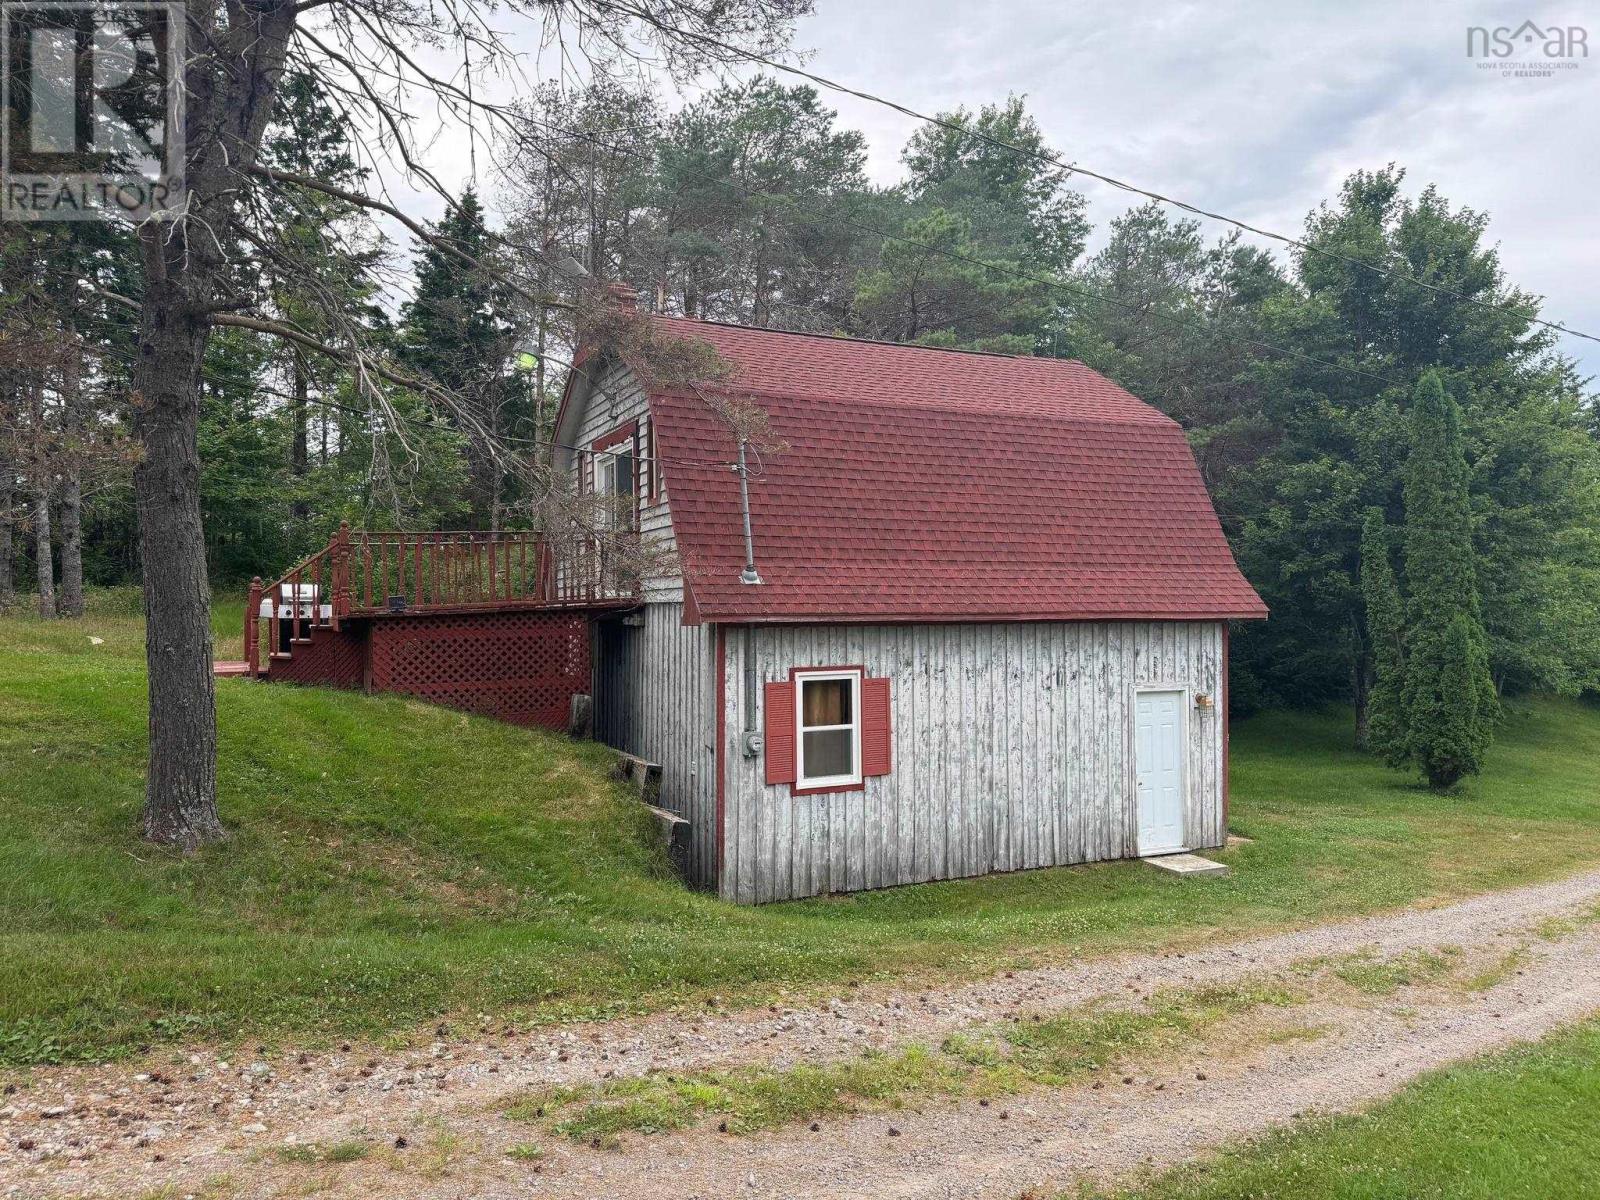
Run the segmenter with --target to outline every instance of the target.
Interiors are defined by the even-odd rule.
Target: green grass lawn
[[[918,972],[965,973],[1053,956],[1190,942],[1513,884],[1600,861],[1600,708],[1562,700],[1521,703],[1502,730],[1486,775],[1450,797],[1433,796],[1347,748],[1347,716],[1269,715],[1238,725],[1234,741],[1233,828],[1256,841],[1230,854],[1237,873],[1225,881],[1175,881],[1134,863],[1054,870],[749,909],[680,888],[647,844],[642,813],[604,778],[604,750],[394,698],[220,680],[221,806],[232,840],[185,859],[137,840],[145,735],[142,628],[128,598],[113,593],[82,623],[0,618],[0,1062],[25,1063],[113,1055],[168,1038],[329,1037],[403,1030],[440,1014],[508,1013],[521,1020],[644,1009],[719,993],[733,1003],[796,987]],[[238,606],[218,612],[219,656],[236,657]]]
[[[1143,1186],[1114,1193],[1118,1200],[1231,1200],[1293,1198],[1297,1200],[1541,1200],[1600,1196],[1600,1023],[1589,1022],[1541,1042],[1427,1076],[1388,1101],[1360,1115],[1310,1120],[1228,1151],[1211,1162],[1172,1171]]]

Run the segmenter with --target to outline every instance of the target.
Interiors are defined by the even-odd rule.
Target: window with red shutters
[[[792,783],[796,780],[796,746],[795,685],[790,682],[767,682],[764,687],[765,735],[765,780],[768,785]]]
[[[890,684],[887,678],[867,678],[862,667],[794,668],[788,682],[765,684],[765,776],[767,784],[792,784],[796,795],[861,789],[867,777],[888,774],[891,769],[891,723]]]
[[[865,678],[862,682],[862,730],[861,739],[863,776],[889,775],[892,765],[891,742],[890,681],[886,678]]]

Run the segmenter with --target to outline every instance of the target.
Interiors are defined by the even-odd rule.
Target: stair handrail
[[[282,610],[285,586],[289,588],[288,614],[290,642],[306,640],[314,627],[328,627],[337,631],[349,608],[337,600],[341,581],[349,573],[345,562],[349,538],[348,522],[341,522],[340,529],[323,548],[297,563],[270,584],[263,584],[259,575],[253,579],[249,591],[245,616],[244,645],[248,676],[254,678],[261,674],[261,627],[260,610],[263,599],[268,601],[267,635],[267,660],[280,655]],[[305,611],[307,577],[312,588],[309,614]],[[326,601],[329,611],[328,620],[322,620],[322,608]]]

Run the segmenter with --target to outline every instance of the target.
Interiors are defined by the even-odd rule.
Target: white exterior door
[[[1135,699],[1135,753],[1137,788],[1138,854],[1145,856],[1187,849],[1184,825],[1183,751],[1183,693],[1176,691],[1139,691]]]

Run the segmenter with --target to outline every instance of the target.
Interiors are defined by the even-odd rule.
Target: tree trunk
[[[33,526],[37,567],[37,596],[39,617],[52,620],[57,616],[48,479],[41,486],[36,480],[33,486]]]
[[[1352,676],[1352,687],[1354,707],[1354,729],[1355,745],[1357,749],[1366,750],[1369,744],[1369,704],[1371,689],[1371,673],[1369,665],[1358,658],[1354,666]]]
[[[1352,615],[1350,622],[1351,650],[1351,692],[1354,711],[1354,744],[1357,749],[1365,750],[1369,747],[1370,699],[1375,673],[1373,656],[1359,618]]]
[[[500,423],[502,410],[498,387],[490,408],[488,423],[492,442],[487,451],[489,526],[491,532],[497,534],[501,530],[502,512],[502,496],[504,472],[495,450],[500,438]]]
[[[166,280],[148,282],[141,324],[140,353],[134,371],[134,424],[145,453],[133,475],[139,517],[149,684],[149,764],[144,815],[145,838],[189,850],[225,836],[216,810],[216,729],[209,593],[199,494],[198,383],[207,330],[178,289]]]
[[[0,457],[0,612],[6,611],[15,601],[15,587],[13,569],[14,541],[14,495],[12,486],[13,478],[10,464]]]
[[[42,377],[35,375],[29,384],[32,449],[32,460],[29,479],[36,562],[38,611],[41,618],[52,619],[57,616],[50,507],[51,473],[47,447],[43,399],[44,385]]]
[[[82,440],[86,423],[82,399],[82,348],[78,338],[67,338],[63,363],[63,394],[64,454],[60,511],[61,561],[59,614],[66,617],[81,618],[84,614],[84,592],[81,527],[82,493]]]
[[[532,449],[532,456],[536,465],[553,460],[553,447],[547,448],[542,444],[545,437],[545,403],[546,371],[545,360],[548,332],[547,311],[542,305],[538,312],[536,328],[535,363],[534,432],[535,444]]]
[[[60,505],[60,529],[61,551],[60,588],[58,615],[69,618],[81,618],[84,614],[84,591],[81,535],[81,481],[78,466],[72,465],[65,474]]]
[[[146,838],[188,850],[225,836],[216,806],[216,724],[206,547],[201,516],[198,441],[201,366],[209,330],[209,307],[227,288],[225,246],[242,191],[237,172],[248,169],[257,155],[281,76],[298,6],[291,0],[259,0],[255,5],[226,5],[227,28],[200,16],[220,10],[190,5],[190,20],[203,26],[194,36],[208,49],[187,66],[185,217],[168,222],[144,224],[139,232],[144,278],[137,357],[132,374],[133,424],[144,454],[134,473],[146,617],[150,748],[143,827]]]
[[[294,355],[293,398],[291,402],[292,436],[290,469],[298,490],[303,484],[309,465],[309,444],[308,405],[309,381],[305,361],[297,350]],[[309,518],[309,505],[302,494],[291,504],[291,516],[297,524],[303,523]]]

